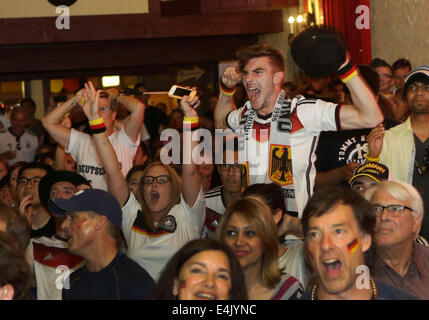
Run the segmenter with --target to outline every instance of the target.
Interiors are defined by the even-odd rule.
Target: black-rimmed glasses
[[[414,209],[404,205],[395,205],[394,204],[385,206],[379,205],[374,205],[373,207],[375,212],[377,216],[381,216],[385,208],[389,216],[394,217],[398,217],[403,215],[404,214],[404,210],[409,210],[413,212],[414,212]]]
[[[43,177],[37,176],[29,178],[25,177],[21,177],[17,179],[17,184],[21,186],[26,186],[28,183],[29,181],[33,186],[37,186],[42,178]]]
[[[141,179],[142,183],[145,184],[152,184],[154,180],[154,179],[160,184],[164,184],[170,181],[170,177],[167,175],[160,175],[158,176],[143,176]]]

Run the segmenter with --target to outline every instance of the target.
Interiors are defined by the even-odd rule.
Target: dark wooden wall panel
[[[189,15],[162,17],[144,14],[134,15],[86,16],[70,17],[70,29],[58,30],[55,26],[55,18],[0,19],[0,44],[18,44],[91,41],[166,38],[204,36],[253,34],[283,32],[282,10],[268,10],[262,11],[229,12],[220,12],[195,15]]]
[[[61,78],[96,75],[102,73],[136,74],[141,72],[150,67],[155,68],[164,65],[203,63],[213,63],[223,60],[235,59],[235,53],[241,47],[257,42],[257,35],[243,35],[239,37],[232,36],[175,38],[161,39],[145,39],[135,40],[85,42],[77,43],[35,44],[30,46],[22,45],[4,46],[0,47],[0,56],[5,58],[0,60],[0,80],[21,80],[47,77],[52,78]]]
[[[231,10],[268,9],[272,9],[292,7],[297,7],[299,4],[299,0],[200,0],[202,12],[209,12]]]

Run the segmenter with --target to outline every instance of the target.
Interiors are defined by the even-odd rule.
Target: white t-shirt
[[[340,130],[339,115],[340,105],[335,104],[316,99],[309,99],[302,96],[297,96],[291,100],[291,112],[290,119],[292,128],[291,131],[291,152],[293,179],[295,195],[299,217],[301,218],[303,210],[313,190],[316,171],[314,163],[316,159],[315,151],[317,146],[319,135],[321,131],[333,131]],[[254,120],[252,129],[256,130],[256,135],[252,134],[251,138],[248,143],[258,146],[254,148],[250,147],[246,150],[258,151],[262,155],[260,159],[260,166],[265,169],[260,171],[260,175],[249,175],[249,185],[257,183],[272,183],[267,174],[270,162],[270,149],[269,135],[271,120],[271,114],[264,117],[257,115]],[[230,112],[227,117],[227,124],[234,132],[239,134],[241,129],[246,125],[244,117],[247,110],[252,107],[248,101],[244,106],[237,110]],[[268,130],[268,136],[258,133],[262,130]],[[251,154],[247,159],[251,159],[257,155]]]
[[[200,238],[205,217],[205,204],[203,190],[201,189],[197,199],[191,209],[182,196],[180,202],[171,209],[168,215],[173,217],[170,220],[175,221],[176,227],[174,231],[170,232],[165,230],[161,230],[154,232],[148,230],[145,226],[144,218],[140,204],[132,192],[122,210],[123,214],[122,228],[128,247],[127,255],[145,269],[156,282],[162,270],[168,261],[183,245],[192,240]]]
[[[71,154],[71,155],[76,162],[77,172],[90,181],[93,188],[108,190],[107,179],[104,169],[100,160],[94,143],[89,135],[71,128],[69,145],[66,152]],[[133,160],[140,142],[140,137],[137,138],[137,143],[133,143],[126,134],[123,128],[120,130],[115,132],[108,137],[116,153],[121,171],[125,177],[133,165]]]
[[[146,141],[150,139],[151,137],[148,132],[146,127],[144,123],[143,122],[140,134],[141,140],[142,141]],[[126,120],[121,121],[117,120],[116,119],[114,123],[115,129],[120,130],[124,125],[124,121]]]
[[[0,132],[0,154],[9,151],[16,151],[16,157],[8,161],[9,166],[19,161],[23,161],[30,162],[34,161],[35,154],[38,147],[38,138],[34,135],[26,131],[18,140],[14,135],[10,133],[9,128],[4,131]]]
[[[303,253],[304,247],[304,242],[301,242],[287,248],[286,252],[278,259],[279,269],[285,268],[282,271],[287,273],[297,278],[304,288],[306,288],[308,281],[309,276],[309,272],[305,264]]]
[[[37,290],[37,300],[62,300],[62,291],[65,278],[74,271],[82,267],[85,263],[84,258],[69,253],[67,242],[62,241],[54,237],[49,238],[45,237],[31,239],[26,254],[27,260],[32,268],[35,275]]]
[[[0,114],[0,122],[2,123],[3,127],[3,128],[7,128],[11,126],[10,120],[8,116],[8,114]]]

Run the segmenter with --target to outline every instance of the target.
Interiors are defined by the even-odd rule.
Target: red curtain
[[[369,16],[370,0],[323,0],[323,7],[325,24],[334,27],[342,33],[347,41],[348,49],[352,57],[354,64],[369,64],[372,59],[371,34],[370,28],[366,29],[364,28],[358,29],[356,26],[356,19],[362,19],[362,14],[366,15],[365,18],[369,22],[370,18]],[[356,12],[357,7],[362,5],[367,7],[365,14],[362,11]]]

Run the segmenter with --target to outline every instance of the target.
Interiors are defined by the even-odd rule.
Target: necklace
[[[371,299],[378,300],[378,291],[374,280],[371,277],[370,281],[372,289],[372,294]],[[313,287],[311,295],[311,300],[318,300],[317,297],[316,293],[318,285],[316,283]]]

